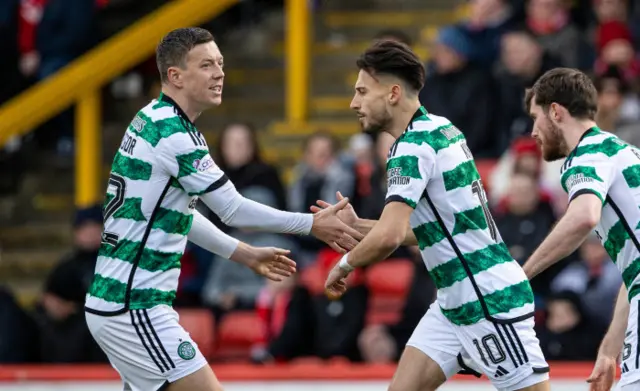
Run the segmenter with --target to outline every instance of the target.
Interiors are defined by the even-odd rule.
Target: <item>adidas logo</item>
[[[500,366],[498,366],[496,371],[494,375],[495,378],[498,378],[508,374],[509,373],[507,370]]]
[[[623,373],[623,374],[629,371],[629,369],[626,363],[624,363],[622,369],[621,368],[621,373]]]

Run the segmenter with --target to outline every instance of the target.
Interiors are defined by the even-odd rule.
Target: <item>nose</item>
[[[359,110],[360,106],[358,102],[357,103],[357,98],[358,97],[354,96],[350,104],[350,109],[355,110],[355,111]]]

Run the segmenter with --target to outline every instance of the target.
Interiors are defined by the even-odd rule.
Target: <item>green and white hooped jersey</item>
[[[598,128],[594,127],[585,132],[575,149],[570,153],[561,169],[562,186],[568,194],[570,201],[583,193],[594,193],[603,203],[601,219],[596,228],[596,232],[608,254],[622,274],[623,281],[628,290],[629,300],[640,293],[640,282],[638,276],[640,272],[640,180],[640,150],[615,136]]]
[[[534,307],[533,294],[528,280],[519,264],[514,261],[502,240],[489,211],[486,197],[479,175],[463,134],[446,118],[430,114],[422,106],[415,114],[406,130],[391,147],[387,164],[388,189],[386,202],[398,201],[406,203],[415,209],[411,216],[410,222],[418,242],[422,257],[438,289],[437,301],[444,315],[455,325],[471,325],[483,319],[504,323],[525,319],[533,315]]]
[[[175,297],[180,271],[180,260],[184,252],[198,195],[219,189],[228,179],[211,158],[205,139],[171,98],[162,95],[137,113],[128,128],[113,161],[104,208],[104,230],[93,282],[87,295],[85,308],[88,312],[105,315],[116,315],[131,309],[146,309],[162,304],[171,305]]]

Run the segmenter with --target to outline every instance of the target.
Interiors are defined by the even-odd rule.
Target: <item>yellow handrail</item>
[[[285,5],[286,19],[286,65],[285,69],[286,77],[286,117],[289,123],[299,123],[303,122],[307,119],[308,105],[309,79],[309,69],[310,63],[309,59],[310,43],[310,18],[309,1],[305,0],[288,0]]]
[[[173,29],[193,25],[198,25],[208,21],[239,0],[174,0],[146,16],[75,61],[52,77],[38,84],[0,107],[0,146],[4,145],[10,138],[27,133],[68,107],[89,91],[99,89],[114,78],[152,55],[157,44],[164,34]]]

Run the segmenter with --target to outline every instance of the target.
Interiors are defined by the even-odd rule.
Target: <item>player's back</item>
[[[87,296],[86,309],[91,312],[98,313],[121,312],[130,309],[149,308],[161,304],[171,305],[175,297],[180,269],[180,259],[183,255],[192,221],[197,195],[206,189],[199,189],[195,174],[204,170],[213,164],[203,137],[169,98],[161,96],[139,111],[128,127],[113,161],[104,208],[105,225],[94,279]]]
[[[459,325],[472,324],[482,319],[519,319],[530,316],[533,311],[533,295],[528,281],[521,267],[511,257],[496,228],[488,208],[480,176],[462,133],[445,118],[430,114],[423,109],[422,115],[416,115],[406,131],[398,139],[391,149],[388,164],[389,198],[398,197],[416,208],[411,217],[411,225],[417,238],[423,259],[438,289],[438,302],[444,315],[452,322]]]
[[[640,292],[640,150],[615,136],[598,128],[592,128],[584,134],[576,147],[568,156],[561,170],[562,175],[561,179],[563,187],[571,200],[583,193],[595,194],[603,203],[601,219],[596,228],[596,233],[610,257],[622,273],[623,280],[629,291],[630,300]]]

